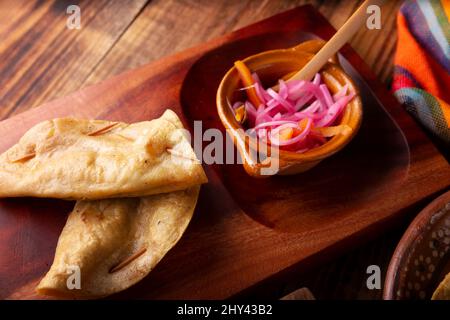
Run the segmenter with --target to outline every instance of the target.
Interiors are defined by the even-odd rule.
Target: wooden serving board
[[[347,46],[341,52],[343,66],[361,88],[364,107],[363,125],[356,138],[341,152],[305,174],[257,180],[247,176],[240,165],[204,165],[210,180],[202,189],[195,215],[184,236],[149,276],[133,287],[113,297],[118,298],[227,298],[249,294],[271,296],[269,291],[260,290],[282,282],[294,274],[314,267],[382,232],[401,220],[407,210],[447,189],[450,184],[450,166],[418,126],[379,82],[352,49]],[[220,78],[235,60],[263,50],[288,47],[314,36],[329,39],[335,31],[326,20],[310,6],[303,6],[276,16],[178,54],[117,76],[6,120],[0,123],[0,152],[4,151],[18,140],[26,130],[42,120],[66,116],[135,122],[159,117],[167,107],[179,114],[187,127],[192,128],[193,120],[203,120],[203,128],[222,128],[216,113],[215,96]],[[51,265],[58,236],[74,203],[56,200],[34,199],[2,199],[0,205],[0,298],[35,298],[34,287]]]

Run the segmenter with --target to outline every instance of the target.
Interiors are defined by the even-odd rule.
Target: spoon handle
[[[311,60],[298,72],[292,76],[289,80],[311,80],[318,71],[326,64],[328,60],[340,50],[361,27],[367,19],[367,8],[372,5],[377,5],[381,6],[385,0],[366,0],[348,20]]]

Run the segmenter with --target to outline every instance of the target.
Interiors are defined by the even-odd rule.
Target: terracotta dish
[[[450,271],[450,192],[447,192],[435,200],[424,209],[415,219],[411,224],[400,241],[390,262],[386,277],[383,298],[391,300],[416,299],[430,299],[439,284]]]

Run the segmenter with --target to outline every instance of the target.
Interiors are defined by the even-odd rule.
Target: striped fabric
[[[398,32],[398,39],[392,89],[397,98],[411,114],[436,136],[450,146],[450,27],[449,23],[450,9],[450,0],[407,0],[402,6],[397,18]]]

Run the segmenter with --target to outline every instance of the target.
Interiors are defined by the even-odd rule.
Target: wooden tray
[[[256,180],[247,176],[239,165],[204,165],[211,182],[203,187],[194,217],[187,231],[179,243],[163,260],[149,276],[133,287],[115,296],[121,298],[224,298],[249,294],[270,296],[270,291],[258,290],[286,280],[294,274],[314,267],[382,232],[403,217],[406,210],[448,188],[450,183],[450,166],[424,134],[368,69],[352,49],[347,46],[342,51],[342,63],[361,88],[365,112],[362,128],[352,143],[336,156],[324,161],[316,168],[305,174]],[[204,129],[214,127],[223,130],[216,113],[215,95],[219,80],[234,60],[263,50],[288,47],[313,36],[329,39],[335,31],[325,19],[310,6],[303,6],[276,16],[178,54],[120,75],[9,119],[0,123],[0,152],[4,151],[16,142],[25,131],[42,120],[65,116],[106,119],[132,122],[159,117],[165,109],[170,107],[178,113],[189,128],[195,120],[202,120]],[[57,239],[73,203],[55,200],[33,199],[5,199],[0,201],[0,298],[35,298],[34,287],[47,270],[52,261]]]

